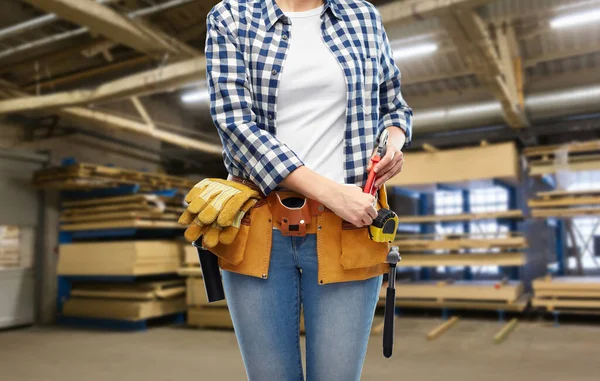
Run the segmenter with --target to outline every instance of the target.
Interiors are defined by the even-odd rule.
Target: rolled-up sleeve
[[[379,23],[381,49],[380,64],[380,107],[379,130],[380,132],[389,127],[394,126],[404,130],[406,137],[406,145],[409,145],[412,137],[412,122],[413,116],[412,109],[408,106],[403,97],[401,91],[401,73],[394,60],[392,50],[386,33],[382,23]]]
[[[264,194],[269,194],[292,172],[303,164],[296,154],[272,134],[260,128],[256,122],[256,115],[252,109],[252,99],[251,84],[243,56],[233,32],[227,26],[235,23],[227,23],[212,13],[207,17],[207,39],[206,44],[207,78],[210,95],[210,112],[224,146],[224,154],[241,169],[250,180],[260,187]]]

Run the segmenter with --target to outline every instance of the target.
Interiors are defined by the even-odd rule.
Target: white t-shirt
[[[292,23],[287,56],[282,69],[278,91],[276,135],[278,139],[292,149],[305,164],[309,168],[326,177],[339,183],[344,183],[344,140],[347,103],[347,92],[345,76],[339,63],[322,38],[321,26],[322,21],[320,16],[323,10],[323,6],[306,12],[285,12]]]

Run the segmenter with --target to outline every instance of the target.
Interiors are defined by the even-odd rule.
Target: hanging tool
[[[399,222],[396,213],[388,209],[383,208],[378,210],[378,214],[369,228],[370,238],[376,242],[388,242],[390,243],[394,241]],[[376,175],[375,170],[374,172],[375,165],[379,163],[386,152],[389,133],[385,129],[380,136],[378,147],[376,147],[371,159],[371,168],[369,172],[366,184],[364,188],[364,192],[375,196],[377,190],[374,186]]]
[[[394,338],[395,305],[395,285],[397,264],[401,259],[398,247],[394,246],[389,251],[386,262],[389,264],[388,279],[388,285],[386,291],[386,301],[384,315],[383,342],[383,353],[384,357],[389,358],[391,357],[393,352]]]

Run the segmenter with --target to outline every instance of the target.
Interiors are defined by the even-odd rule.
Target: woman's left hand
[[[389,133],[388,138],[387,151],[385,155],[376,166],[375,164],[376,179],[374,187],[378,188],[388,180],[401,172],[404,162],[403,152],[401,150],[405,143],[406,139],[406,135],[402,129],[395,127],[389,127],[388,130]],[[369,166],[367,170],[370,170],[370,164]]]

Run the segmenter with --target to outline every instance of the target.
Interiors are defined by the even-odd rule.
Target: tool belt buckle
[[[283,236],[289,236],[304,237],[307,233],[307,225],[311,223],[311,211],[306,198],[302,206],[293,208],[285,205],[278,193],[277,196],[278,205],[273,212],[273,216],[276,221],[280,223],[280,230]]]

